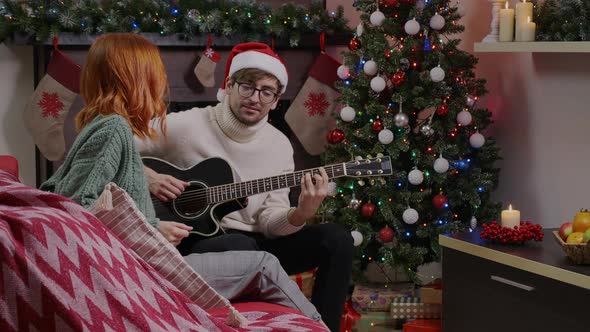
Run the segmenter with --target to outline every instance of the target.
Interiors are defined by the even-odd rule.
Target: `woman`
[[[41,188],[66,196],[86,207],[91,206],[100,195],[107,183],[114,182],[128,193],[153,226],[159,230],[167,240],[177,246],[192,228],[181,223],[157,220],[150,197],[141,159],[134,145],[133,134],[143,139],[156,137],[149,125],[151,118],[159,119],[161,132],[165,133],[166,104],[163,99],[168,89],[165,69],[156,46],[141,36],[130,33],[101,35],[91,46],[81,76],[81,94],[86,104],[76,118],[76,124],[79,134],[60,168]],[[286,274],[275,257],[266,252],[247,252],[196,254],[187,256],[186,260],[211,286],[228,299],[245,296],[256,296],[259,300],[277,303],[296,309],[315,320],[321,319],[315,308],[304,296]]]

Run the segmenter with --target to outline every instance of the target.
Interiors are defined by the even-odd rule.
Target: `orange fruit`
[[[585,232],[589,227],[590,229],[590,212],[587,211],[589,210],[583,209],[575,215],[573,223],[573,231],[576,232]]]
[[[567,243],[583,243],[584,233],[580,232],[573,232],[567,237],[566,242]]]

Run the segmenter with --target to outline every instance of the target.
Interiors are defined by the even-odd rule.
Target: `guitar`
[[[219,221],[226,215],[235,211],[245,208],[246,197],[270,191],[298,186],[304,173],[319,174],[319,168],[308,169],[286,174],[242,182],[234,183],[233,173],[230,165],[223,158],[213,158],[207,159],[187,169],[181,169],[170,163],[160,159],[149,157],[142,157],[143,164],[159,173],[167,174],[184,181],[190,184],[180,196],[173,200],[164,203],[152,195],[152,199],[157,217],[163,220],[180,222],[193,227],[192,233],[205,237],[216,235],[220,230]],[[383,176],[392,174],[391,158],[387,157],[365,159],[330,165],[324,167],[329,178]]]

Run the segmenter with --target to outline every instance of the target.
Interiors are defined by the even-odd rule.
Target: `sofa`
[[[12,156],[0,156],[0,255],[2,271],[0,275],[0,331],[232,331],[327,331],[323,325],[304,316],[295,310],[274,304],[258,302],[233,303],[233,307],[249,320],[248,326],[232,327],[226,324],[227,309],[219,308],[206,311],[194,303],[176,287],[142,259],[93,215],[73,201],[58,195],[41,191],[20,183],[18,179],[18,162]]]

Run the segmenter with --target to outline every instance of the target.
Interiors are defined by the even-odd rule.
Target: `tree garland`
[[[63,0],[57,1],[35,0],[25,2],[17,0],[0,0],[0,43],[15,33],[24,33],[32,35],[36,41],[42,41],[61,32],[71,32],[85,34],[98,34],[112,32],[154,32],[162,35],[177,34],[184,39],[189,39],[193,36],[207,34],[222,36],[242,35],[246,41],[259,40],[261,36],[273,36],[279,39],[289,40],[291,46],[297,46],[302,34],[323,32],[334,33],[350,32],[347,21],[343,16],[343,9],[340,5],[335,12],[327,13],[320,1],[315,1],[309,6],[296,5],[287,3],[274,10],[267,4],[257,3],[252,0],[210,1],[195,0],[177,1],[137,0],[104,1],[84,0]]]

